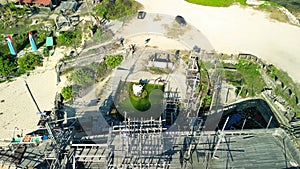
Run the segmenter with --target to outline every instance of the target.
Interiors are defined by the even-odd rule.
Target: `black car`
[[[175,17],[175,20],[179,25],[184,26],[187,24],[185,20],[182,16],[178,15]]]
[[[146,15],[146,12],[144,11],[139,11],[138,14],[137,18],[140,19],[144,19]]]

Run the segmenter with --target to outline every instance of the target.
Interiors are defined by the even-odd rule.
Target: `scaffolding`
[[[163,121],[161,117],[157,120],[152,118],[148,119],[135,119],[125,118],[125,121],[121,124],[113,127],[114,139],[113,143],[114,147],[115,167],[127,169],[125,168],[167,168],[168,165],[170,165],[170,157],[164,153],[164,140],[163,133],[168,128],[164,128],[163,125],[164,119]]]
[[[178,110],[180,102],[181,97],[180,99],[179,93],[176,88],[176,90],[174,91],[168,91],[164,92],[164,97],[163,101],[164,109],[162,116],[162,119],[166,120],[164,125],[169,126],[173,124],[176,119],[178,115]]]

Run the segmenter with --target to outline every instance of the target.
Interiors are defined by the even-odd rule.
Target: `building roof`
[[[48,5],[51,3],[51,0],[15,0],[15,2],[28,3],[33,4]]]

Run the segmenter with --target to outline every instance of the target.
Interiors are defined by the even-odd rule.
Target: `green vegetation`
[[[139,7],[138,3],[133,0],[115,0],[115,2],[108,0],[103,0],[102,3],[95,6],[94,10],[97,15],[107,19],[116,20],[114,19],[119,19],[124,17],[129,16],[137,12],[137,11]]]
[[[72,86],[65,86],[67,87],[63,87],[61,91],[62,97],[63,95],[64,100],[68,101],[68,100],[72,99],[73,95],[73,93]]]
[[[84,87],[88,84],[94,81],[97,82],[99,82],[103,80],[107,77],[112,70],[105,62],[102,62],[98,63],[94,62],[90,64],[90,65],[76,69],[73,67],[68,68],[64,70],[61,74],[61,75],[65,75],[70,74],[70,80],[72,81],[80,87]]]
[[[277,8],[281,5],[279,5],[273,2],[267,2],[259,6],[259,9],[266,11],[269,13],[269,17],[272,19],[282,22],[288,22],[289,20],[287,16],[281,11]]]
[[[205,62],[201,60],[199,60],[198,63],[200,67],[200,81],[199,85],[201,86],[197,87],[197,88],[201,94],[200,100],[203,100],[200,110],[200,112],[205,112],[209,110],[212,99],[211,101],[210,85],[210,81],[209,76],[207,69],[213,68],[210,62]]]
[[[96,72],[96,81],[98,82],[104,80],[107,76],[112,71],[107,65],[105,62],[100,62],[98,65]]]
[[[196,4],[208,6],[221,7],[227,7],[231,5],[234,1],[235,0],[185,0],[191,3],[195,3]]]
[[[150,94],[154,91],[153,90],[157,89],[161,91],[163,91],[164,90],[162,85],[146,84],[144,84],[144,90],[140,97],[134,95],[132,87],[134,83],[130,83],[129,86],[129,96],[130,102],[133,106],[135,108],[140,111],[145,111],[149,109],[150,109],[151,105],[149,98]],[[158,94],[157,98],[158,97],[161,97],[159,96],[163,93],[158,92],[153,94]],[[155,97],[156,99],[156,96]]]
[[[106,57],[105,61],[108,66],[112,68],[114,68],[120,65],[123,60],[123,56],[119,55],[115,55],[113,56],[106,56]]]
[[[282,6],[286,8],[294,14],[300,16],[300,1],[296,0],[265,0],[268,2],[263,4],[258,8],[263,9],[268,9],[269,12],[275,13],[277,14],[273,14],[272,18],[278,18],[279,11],[277,11],[274,7]],[[242,5],[247,6],[246,0],[185,0],[188,2],[201,5],[217,7],[227,7],[231,5],[236,2]]]
[[[92,71],[88,69],[82,68],[80,68],[78,69],[73,72],[72,72],[71,76],[71,80],[77,84],[78,85],[82,87],[87,84],[92,82],[94,78],[94,75]]]
[[[150,66],[150,70],[155,74],[164,74],[169,73],[164,69],[160,68],[152,66],[151,68]]]
[[[43,56],[45,57],[49,57],[50,56],[50,52],[48,48],[49,47],[45,47],[43,50]]]
[[[249,5],[245,2],[248,0],[237,0],[235,1],[242,5],[246,6]]]
[[[100,29],[97,29],[93,36],[93,40],[96,42],[100,43],[108,40],[112,38],[113,35],[108,32],[104,32]]]
[[[59,36],[57,38],[57,45],[64,46],[68,46],[79,45],[82,39],[82,33],[78,30],[75,29],[74,31],[68,31],[60,32]]]
[[[272,1],[268,0],[266,1],[268,1],[272,4],[271,5],[275,6],[275,5],[279,6],[278,5],[282,6],[286,8],[290,11],[295,14],[300,14],[300,1],[296,0],[270,0]]]
[[[244,85],[248,86],[246,87],[249,93],[249,96],[254,96],[262,91],[265,86],[265,83],[261,76],[260,71],[259,73],[260,67],[259,65],[247,60],[239,60],[238,64],[237,65],[237,70],[242,76],[244,80]]]
[[[259,73],[260,67],[258,64],[254,63],[251,61],[241,59],[236,65],[228,64],[227,63],[225,67],[231,68],[236,68],[236,70],[225,70],[225,76],[226,80],[230,82],[232,84],[237,87],[236,93],[241,95],[243,97],[250,96],[254,96],[258,94],[262,91],[265,86],[265,83],[261,76],[260,71]]]
[[[37,66],[41,66],[42,64],[42,58],[39,56],[33,53],[26,53],[25,55],[19,58],[18,58],[17,62],[19,67],[18,68],[18,73],[21,74],[26,73],[24,72],[31,70],[35,70],[33,69]]]
[[[10,55],[6,55],[0,54],[1,55],[0,58],[0,78],[1,76],[5,77],[11,75],[13,75],[17,67],[17,64],[15,60],[14,61]]]
[[[267,75],[270,77],[274,80],[275,80],[275,77],[279,80],[285,85],[289,87],[294,94],[299,97],[300,95],[299,84],[296,84],[288,74],[282,70],[276,68],[275,66],[271,65],[268,68]],[[300,109],[294,97],[291,97],[291,96],[286,90],[284,91],[281,85],[282,84],[277,84],[277,85],[274,91],[275,91],[275,94],[281,96],[287,103],[290,106],[297,112],[297,116],[300,117]]]

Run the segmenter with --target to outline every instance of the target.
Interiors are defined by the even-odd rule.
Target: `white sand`
[[[0,112],[4,113],[0,117],[0,126],[1,130],[0,134],[0,138],[4,138],[11,137],[13,132],[11,131],[16,127],[20,128],[16,132],[16,134],[20,134],[22,128],[25,134],[32,131],[37,128],[37,124],[39,119],[38,111],[25,85],[24,80],[26,80],[41,110],[42,111],[47,110],[51,110],[54,106],[54,102],[56,91],[57,91],[55,66],[57,62],[63,55],[64,50],[60,49],[56,49],[55,54],[48,59],[44,59],[44,65],[41,67],[39,67],[30,74],[30,76],[24,76],[16,78],[15,81],[2,83],[0,85],[0,100],[4,100],[4,102],[0,104]]]
[[[131,44],[136,44],[136,47],[143,47],[147,46],[164,50],[170,50],[174,49],[185,50],[189,50],[189,48],[179,41],[162,36],[158,35],[148,34],[150,35],[140,35],[129,37],[126,39],[124,44],[125,46],[129,46]],[[145,40],[149,38],[150,40],[146,45]]]
[[[151,13],[160,13],[174,16],[179,15],[183,16],[187,22],[191,24],[201,31],[208,39],[216,50],[216,51],[230,54],[242,52],[253,54],[277,66],[286,71],[298,82],[300,82],[300,73],[298,73],[298,65],[300,65],[300,28],[285,23],[281,23],[270,19],[266,13],[249,8],[234,6],[223,8],[210,7],[197,5],[188,3],[183,0],[139,0],[137,1],[144,5],[144,11]]]

